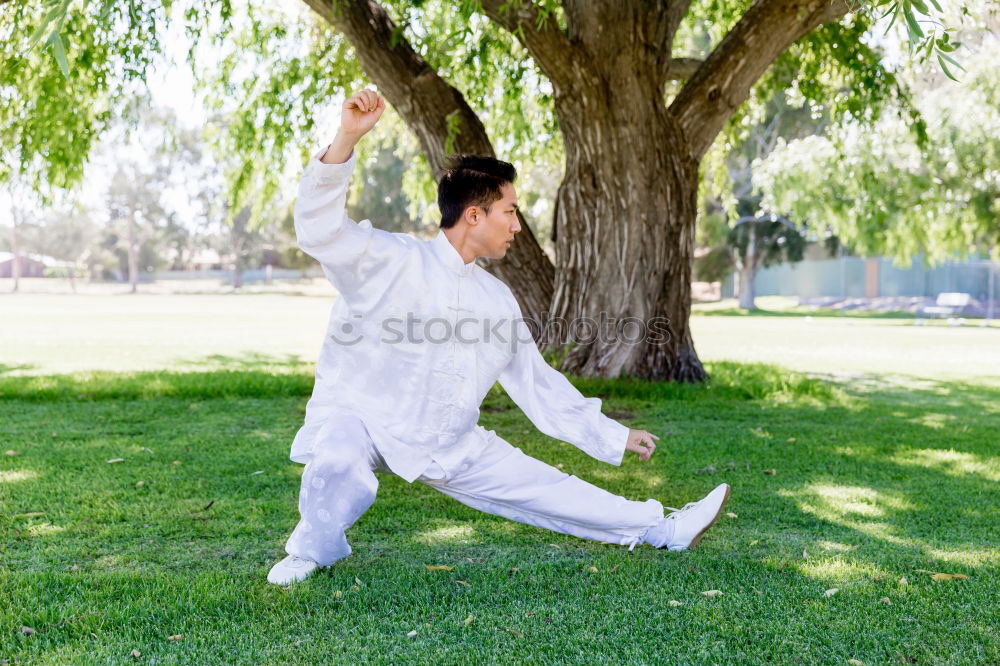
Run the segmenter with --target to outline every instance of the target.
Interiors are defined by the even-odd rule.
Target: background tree
[[[166,267],[166,261],[160,248],[167,222],[175,213],[166,206],[161,196],[167,172],[163,163],[155,164],[151,169],[148,162],[123,161],[118,163],[110,183],[107,195],[108,221],[107,238],[115,252],[121,257],[123,273],[127,276],[131,293],[137,293],[140,270],[148,271]]]
[[[231,259],[230,264],[232,268],[232,287],[237,290],[243,287],[243,272],[261,258],[263,247],[263,238],[260,231],[249,229],[247,225],[250,214],[248,208],[243,208],[233,219],[233,223],[224,227],[225,233],[221,238],[222,242],[219,247],[220,254]]]
[[[349,216],[356,220],[367,218],[378,222],[379,228],[392,232],[413,233],[421,231],[423,226],[409,214],[410,202],[403,192],[403,182],[406,166],[403,160],[396,154],[391,146],[381,145],[371,160],[364,168],[364,179],[360,181],[360,191],[357,196],[353,197],[347,208]]]
[[[418,138],[432,173],[452,150],[495,154],[484,125],[457,87],[462,82],[473,95],[506,80],[501,93],[491,96],[519,146],[538,142],[556,122],[565,162],[554,213],[555,266],[551,265],[527,226],[509,260],[489,267],[509,281],[528,315],[546,313],[565,319],[611,317],[667,318],[671,336],[632,345],[602,340],[572,347],[563,364],[565,370],[609,376],[624,374],[695,381],[705,377],[689,332],[690,278],[700,164],[721,131],[736,120],[746,101],[776,80],[765,73],[780,70],[791,60],[805,65],[802,92],[822,100],[834,88],[850,92],[833,98],[832,110],[871,123],[885,99],[905,97],[892,74],[879,65],[878,53],[861,40],[871,26],[868,13],[848,14],[852,6],[841,0],[766,0],[752,4],[623,0],[615,3],[553,2],[377,3],[373,1],[306,0],[326,24],[309,32],[285,18],[276,22],[253,6],[241,32],[231,31],[233,10],[228,1],[189,7],[184,17],[191,30],[219,41],[238,33],[248,37],[242,59],[256,52],[273,64],[242,98],[245,121],[230,136],[247,166],[232,181],[235,211],[242,191],[258,202],[261,188],[248,187],[254,173],[265,182],[295,144],[289,124],[313,129],[309,111],[346,86],[330,85],[351,75],[326,58],[346,47],[329,33],[330,26],[347,38],[359,63]],[[59,35],[85,33],[75,44],[88,58],[88,76],[107,71],[113,54],[135,64],[136,78],[142,78],[145,57],[159,46],[156,35],[166,16],[158,7],[121,7],[105,0],[64,14],[36,34],[49,37],[56,63],[73,78]],[[923,3],[902,0],[884,5],[904,18],[912,40],[944,52],[952,48],[935,32],[926,36],[914,16]],[[549,123],[521,122],[523,83],[533,76],[552,91],[538,97]],[[5,77],[21,93],[36,90],[34,70],[55,67],[30,55],[18,58]],[[18,1],[6,15],[10,37],[19,36],[42,21],[40,10]],[[290,25],[298,42],[309,33],[308,49],[255,51],[254,45],[287,38]],[[117,18],[131,29],[126,37],[111,28]],[[239,96],[231,86],[220,93]]]
[[[10,225],[9,235],[12,255],[12,292],[18,292],[20,288],[21,264],[23,241],[22,241],[26,207],[25,202],[26,188],[22,186],[15,180],[11,180],[6,183],[9,201]]]
[[[755,309],[755,278],[761,268],[779,263],[801,261],[807,242],[805,235],[789,220],[761,208],[761,194],[753,189],[752,166],[772,151],[780,138],[786,140],[819,133],[828,122],[828,110],[823,107],[815,108],[806,98],[794,103],[786,88],[780,88],[762,102],[759,119],[747,119],[737,143],[725,154],[718,148],[706,160],[710,174],[702,183],[704,209],[700,211],[696,242],[709,249],[694,262],[695,277],[711,282],[722,280],[735,271],[735,289],[741,309]],[[799,75],[795,68],[785,73],[790,86]]]
[[[41,233],[38,240],[39,252],[70,263],[63,275],[69,279],[72,291],[76,293],[76,279],[79,273],[86,265],[87,259],[100,234],[100,224],[94,219],[95,211],[89,209],[79,202],[75,202],[69,205],[52,209],[43,217]]]
[[[729,231],[727,242],[731,250],[738,277],[739,307],[748,310],[756,309],[755,298],[755,278],[761,268],[784,262],[794,263],[802,260],[807,241],[805,235],[794,225],[784,217],[769,214],[757,216],[753,215],[741,217]]]
[[[764,204],[786,210],[818,229],[829,228],[860,255],[887,255],[907,266],[915,255],[922,254],[927,265],[957,256],[991,252],[997,257],[1000,237],[1000,76],[990,54],[986,52],[968,59],[968,71],[960,85],[941,81],[918,102],[931,135],[928,149],[921,149],[910,139],[906,122],[887,113],[871,130],[848,126],[829,136],[817,136],[784,143],[758,165],[754,173],[754,182],[764,194]]]

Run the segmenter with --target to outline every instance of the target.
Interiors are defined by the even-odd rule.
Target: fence
[[[1000,266],[987,260],[950,261],[932,268],[923,268],[921,256],[915,257],[909,269],[895,266],[891,260],[883,258],[864,258],[844,256],[839,258],[826,260],[809,260],[793,264],[781,264],[759,270],[755,283],[757,296],[779,295],[805,299],[823,297],[850,298],[917,297],[934,298],[942,292],[963,292],[982,303],[989,303],[1000,297]],[[730,276],[722,286],[722,296],[729,297],[734,296],[734,277]]]
[[[221,282],[233,282],[233,271],[222,269],[217,270],[140,272],[140,281],[147,282],[169,280],[217,280]],[[302,279],[311,277],[322,276],[322,270],[317,266],[311,266],[307,269],[285,269],[275,268],[271,270],[271,280],[294,279]],[[259,268],[242,271],[242,280],[244,284],[267,281],[266,268]],[[127,280],[127,277],[123,276],[123,280]]]

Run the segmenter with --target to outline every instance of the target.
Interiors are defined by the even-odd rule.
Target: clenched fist
[[[649,459],[655,451],[656,445],[653,440],[658,440],[661,438],[647,431],[643,430],[630,429],[626,445],[626,451],[638,452],[640,460],[644,461]]]
[[[345,101],[342,108],[341,127],[341,132],[358,137],[368,132],[377,123],[385,108],[385,100],[374,91],[369,89],[364,89]]]

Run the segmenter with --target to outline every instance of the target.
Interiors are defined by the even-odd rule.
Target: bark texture
[[[596,6],[582,4],[568,12],[570,35],[575,37],[577,52],[571,76],[554,83],[556,107],[566,146],[566,175],[558,191],[556,221],[557,278],[551,311],[554,322],[569,325],[568,336],[553,326],[553,332],[574,344],[562,364],[565,370],[581,374],[613,377],[624,375],[695,382],[705,377],[689,331],[691,262],[693,257],[698,165],[675,118],[662,106],[663,84],[672,65],[664,47],[677,27],[670,12],[650,12],[644,2]]]

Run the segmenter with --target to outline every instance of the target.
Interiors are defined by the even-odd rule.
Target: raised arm
[[[368,219],[355,224],[346,213],[348,189],[356,160],[355,147],[360,138],[374,126],[385,107],[385,101],[371,90],[365,90],[344,101],[340,128],[332,142],[311,157],[300,180],[294,212],[294,224],[298,247],[321,263],[327,277],[340,293],[349,299],[383,268],[392,265],[405,249],[404,241],[395,234],[374,228]]]

